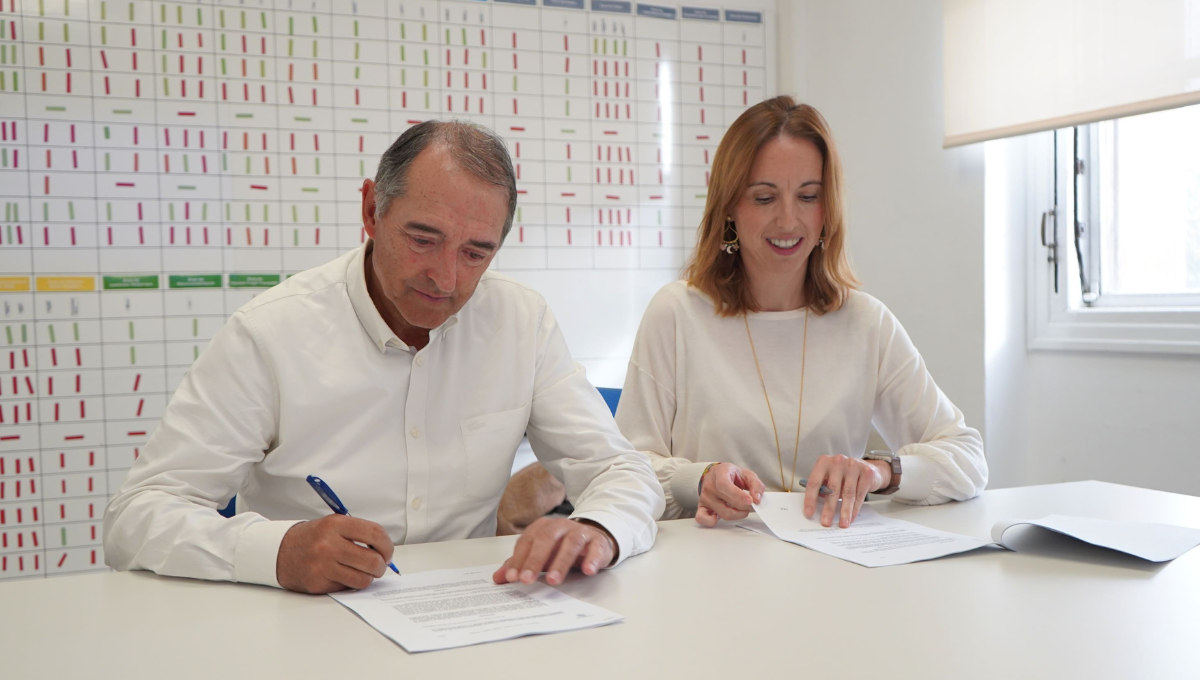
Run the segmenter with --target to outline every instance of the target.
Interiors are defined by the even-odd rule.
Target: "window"
[[[1032,349],[1065,349],[1189,353],[1200,353],[1200,106],[1192,106],[1058,130],[1040,152],[1031,144],[1031,171],[1051,188],[1031,188],[1030,197],[1041,209],[1031,282],[1029,344]]]

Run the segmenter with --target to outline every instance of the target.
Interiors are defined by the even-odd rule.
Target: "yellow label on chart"
[[[95,290],[95,276],[37,276],[36,281],[36,290],[40,292],[82,292]]]
[[[18,276],[5,276],[0,278],[0,292],[24,292],[30,290],[30,278]]]

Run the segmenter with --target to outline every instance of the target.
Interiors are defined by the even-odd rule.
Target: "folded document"
[[[910,522],[881,515],[868,505],[864,505],[854,523],[849,528],[825,527],[819,523],[820,504],[811,519],[803,515],[803,495],[773,492],[764,494],[761,502],[754,506],[760,522],[749,519],[739,523],[741,527],[762,533],[867,567],[879,567],[906,564],[964,552],[991,545],[1013,549],[1002,541],[1005,533],[1012,526],[1023,525],[1037,526],[1093,544],[1156,562],[1171,561],[1200,544],[1200,530],[1176,526],[1054,515],[1037,520],[1002,520],[993,526],[991,537],[994,543],[964,535],[941,531]]]

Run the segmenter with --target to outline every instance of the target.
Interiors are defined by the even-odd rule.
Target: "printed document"
[[[498,565],[398,575],[389,572],[364,590],[333,593],[331,597],[357,614],[372,627],[410,652],[430,651],[509,639],[528,635],[552,633],[601,626],[624,620],[621,616],[571,597],[541,582],[495,585],[490,577]]]
[[[1002,520],[993,526],[992,539],[1002,546],[1004,533],[1014,525],[1030,525],[1040,527],[1081,540],[1094,545],[1126,553],[1153,562],[1163,562],[1172,560],[1200,545],[1200,529],[1170,525],[1133,522],[1058,515],[1050,515],[1037,520]]]
[[[803,515],[803,494],[770,492],[763,494],[762,501],[754,506],[758,516],[773,535],[782,540],[867,567],[880,567],[906,564],[973,550],[990,544],[985,541],[968,536],[936,530],[909,522],[880,515],[868,505],[862,506],[859,515],[849,528],[842,529],[836,525],[826,528],[819,523],[822,498],[811,520]],[[749,521],[738,525],[748,529],[762,531]]]

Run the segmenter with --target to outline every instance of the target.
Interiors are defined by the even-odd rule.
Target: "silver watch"
[[[890,451],[873,450],[865,452],[863,456],[863,460],[874,460],[885,461],[890,464],[892,474],[889,486],[873,493],[881,495],[889,495],[895,493],[899,488],[902,474],[902,470],[900,456]]]

